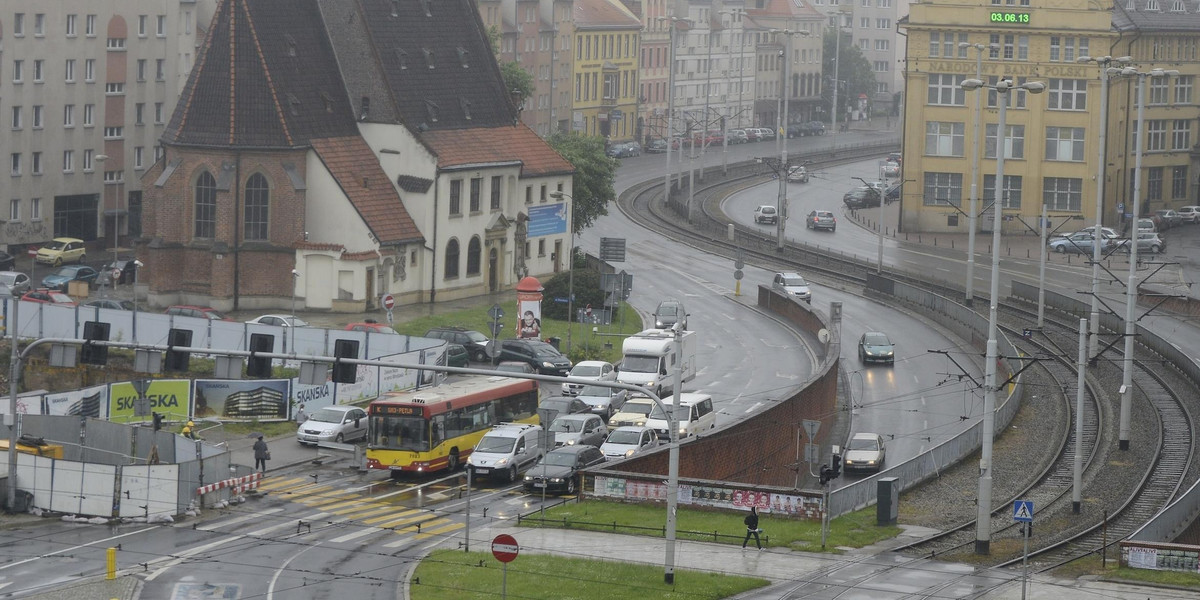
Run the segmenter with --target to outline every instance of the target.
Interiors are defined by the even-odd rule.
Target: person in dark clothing
[[[759,522],[759,518],[756,511],[756,507],[752,506],[750,514],[746,516],[744,520],[747,530],[746,536],[743,542],[743,548],[745,548],[752,535],[759,550],[762,550],[759,534],[761,530],[758,528]]]
[[[253,447],[255,460],[255,469],[265,473],[266,463],[269,458],[269,452],[267,444],[264,440],[263,436],[259,436]]]

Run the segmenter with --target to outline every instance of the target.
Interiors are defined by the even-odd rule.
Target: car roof
[[[586,444],[584,445],[571,445],[558,447],[552,450],[548,453],[565,454],[576,454],[591,449],[595,449],[595,447]]]
[[[83,240],[77,238],[65,237],[57,237],[52,239],[54,241],[65,242],[83,242]]]
[[[348,412],[352,410],[357,409],[361,410],[361,407],[354,406],[350,405],[332,405],[328,406],[320,407],[322,409],[331,409],[338,412]]]
[[[874,433],[861,432],[853,435],[851,439],[862,439],[875,440],[881,438],[880,434]]]

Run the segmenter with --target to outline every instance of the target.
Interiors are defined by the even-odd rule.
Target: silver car
[[[344,443],[367,438],[367,416],[365,411],[361,408],[353,406],[330,406],[321,408],[310,415],[306,421],[299,426],[297,433],[297,441],[302,444],[309,444],[314,445],[324,442]]]
[[[1162,252],[1166,246],[1166,240],[1161,237],[1158,233],[1146,232],[1141,232],[1137,234],[1137,250],[1140,254],[1146,252],[1156,254]],[[1120,239],[1115,241],[1116,249],[1129,254],[1131,247],[1129,239]]]
[[[856,433],[850,440],[843,454],[843,470],[848,471],[873,471],[878,472],[883,466],[885,459],[885,445],[881,435],[874,433]]]
[[[9,295],[18,297],[30,291],[31,287],[31,281],[28,275],[20,272],[12,271],[0,272],[0,295]]]
[[[772,283],[772,289],[782,294],[792,296],[800,300],[811,302],[811,291],[807,283],[802,276],[793,272],[787,272],[783,273],[776,273]]]
[[[608,436],[608,429],[601,418],[594,414],[568,414],[557,417],[550,425],[548,429],[554,436],[554,446],[587,445],[599,447]]]

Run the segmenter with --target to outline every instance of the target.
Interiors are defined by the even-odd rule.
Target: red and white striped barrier
[[[210,484],[197,488],[197,494],[202,495],[222,489],[227,488],[234,488],[233,493],[239,494],[246,490],[257,488],[263,476],[262,472],[256,472],[245,476],[232,478]]]

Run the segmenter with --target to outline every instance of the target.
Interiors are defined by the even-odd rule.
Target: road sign
[[[739,270],[735,270],[734,275],[735,280],[739,280],[738,281],[742,280],[744,276],[744,272],[742,270],[738,269]]]
[[[119,269],[113,269],[111,275],[113,279],[114,284],[118,281],[121,275],[121,270]]]
[[[1117,204],[1117,212],[1120,213],[1124,213],[1125,211],[1125,205],[1123,202]]]
[[[491,547],[492,552],[496,559],[504,563],[510,562],[516,559],[519,553],[519,545],[513,536],[506,534],[500,534],[495,537],[492,542]]]
[[[601,260],[616,262],[625,262],[625,250],[626,238],[614,238],[602,237],[600,243],[600,256]]]
[[[818,420],[811,420],[807,419],[803,421],[803,426],[807,434],[810,441],[814,440],[820,428],[821,422]]]
[[[1034,505],[1033,501],[1027,500],[1015,500],[1013,506],[1013,517],[1014,521],[1030,523],[1033,521],[1034,509]]]
[[[382,303],[385,309],[390,311],[394,308],[395,304],[395,297],[391,294],[385,294],[382,298]]]
[[[35,247],[30,247],[27,251],[28,256],[32,257],[36,257],[37,255],[38,249]]]
[[[493,320],[498,320],[504,318],[504,312],[500,305],[501,304],[495,304],[489,309],[488,316]]]
[[[816,465],[820,460],[820,448],[818,444],[812,443],[805,443],[805,461]]]

